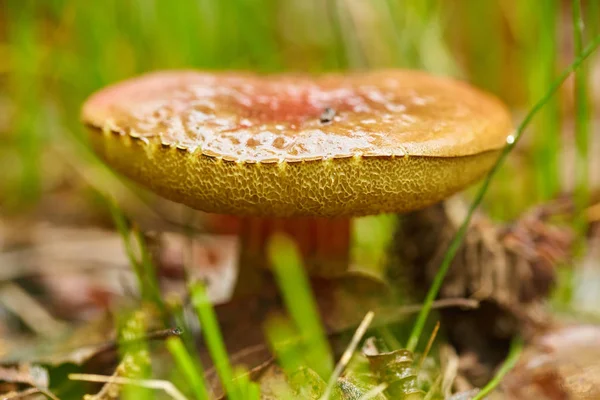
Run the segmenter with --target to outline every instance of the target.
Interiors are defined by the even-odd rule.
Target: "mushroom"
[[[416,71],[383,70],[367,72],[322,74],[317,76],[284,74],[267,76],[238,72],[169,71],[153,73],[110,86],[91,96],[83,106],[82,117],[90,132],[92,146],[103,159],[116,170],[167,198],[206,212],[241,217],[242,271],[237,286],[256,286],[256,266],[266,264],[265,240],[272,232],[283,230],[299,240],[310,274],[325,277],[344,275],[349,265],[350,218],[383,213],[402,213],[432,205],[475,182],[491,168],[512,129],[510,116],[504,105],[495,98],[461,82]]]

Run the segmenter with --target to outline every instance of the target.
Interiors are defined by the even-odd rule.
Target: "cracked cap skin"
[[[92,147],[114,169],[165,197],[203,211],[224,214],[279,217],[350,217],[392,212],[400,213],[422,208],[440,201],[476,181],[491,168],[512,129],[510,114],[501,101],[462,82],[408,70],[383,70],[379,71],[314,75],[260,75],[236,72],[169,71],[152,73],[110,86],[92,95],[83,106],[82,120],[89,129]]]

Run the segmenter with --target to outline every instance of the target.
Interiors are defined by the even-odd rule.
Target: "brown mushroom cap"
[[[166,197],[204,211],[227,214],[287,217],[292,216],[356,216],[389,212],[405,212],[432,204],[469,185],[490,169],[512,128],[509,113],[498,100],[461,82],[414,71],[385,70],[373,72],[313,76],[299,75],[279,75],[263,76],[244,73],[160,72],[125,81],[95,93],[83,106],[83,120],[91,129],[91,141],[97,152],[117,170]]]

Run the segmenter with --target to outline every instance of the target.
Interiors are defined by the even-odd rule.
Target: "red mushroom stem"
[[[235,297],[253,293],[260,290],[263,274],[260,272],[270,268],[266,250],[269,238],[276,233],[285,233],[295,240],[301,252],[307,273],[310,277],[329,278],[341,277],[348,269],[350,262],[350,240],[351,232],[350,219],[344,218],[335,219],[329,218],[280,218],[238,217],[218,215],[210,215],[209,222],[212,230],[221,233],[239,234],[240,241],[239,274],[235,292]]]

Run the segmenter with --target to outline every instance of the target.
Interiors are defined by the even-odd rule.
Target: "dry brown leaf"
[[[0,366],[0,381],[5,383],[0,385],[0,392],[3,400],[13,398],[28,398],[37,393],[42,393],[48,398],[54,400],[58,400],[54,394],[49,391],[49,375],[47,370],[41,366],[24,363],[16,366],[6,367]],[[31,388],[19,390],[23,385],[29,386]]]
[[[0,381],[15,383],[26,384],[38,388],[48,388],[49,384],[49,379],[47,370],[41,366],[28,364],[21,364],[14,367],[4,367],[0,366]]]
[[[600,399],[600,326],[588,325],[571,325],[554,330],[538,338],[526,348],[516,367],[505,377],[502,387],[510,399],[521,400],[535,399],[540,400],[595,400]]]

